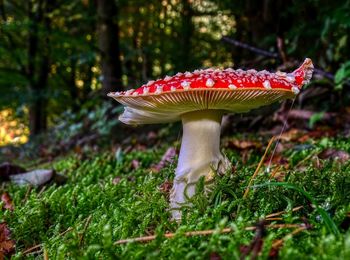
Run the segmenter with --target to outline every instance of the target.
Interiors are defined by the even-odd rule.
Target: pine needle
[[[277,248],[281,246],[282,246],[283,242],[287,239],[307,229],[307,227],[305,226],[300,226],[302,227],[297,228],[290,233],[286,235],[286,236],[281,239],[276,240],[272,245],[272,248]]]
[[[114,243],[116,245],[129,243],[136,242],[148,242],[156,239],[157,235],[153,235],[149,236],[144,236],[135,238],[131,238],[119,240]],[[185,237],[200,236],[210,235],[218,231],[215,229],[210,229],[212,230],[192,231],[183,233]],[[280,228],[300,228],[302,224],[270,224],[272,225],[267,225],[264,227],[269,228],[277,229]],[[234,232],[232,228],[224,228],[219,233],[221,234]],[[166,238],[172,238],[177,234],[175,233],[168,233],[163,235]],[[258,227],[254,226],[250,226],[245,228],[243,230],[250,231],[254,230]]]
[[[261,167],[271,146],[275,139],[275,136],[273,136],[270,140],[267,146],[263,156],[262,157],[253,175],[250,180],[248,185],[244,193],[243,198],[246,198],[250,190],[251,185],[257,174],[258,174]]]
[[[279,216],[283,214],[287,213],[287,211],[281,211],[279,212],[273,213],[266,216],[267,219],[270,218]],[[294,212],[299,210],[303,208],[303,206],[297,206],[299,207],[295,207],[290,211]]]

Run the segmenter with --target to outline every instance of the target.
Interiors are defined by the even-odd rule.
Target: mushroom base
[[[203,110],[189,113],[182,115],[183,130],[183,134],[178,164],[175,174],[174,183],[170,198],[170,204],[173,220],[181,220],[181,207],[189,204],[187,199],[192,197],[195,193],[196,184],[203,175],[207,184],[213,178],[215,173],[225,173],[231,165],[227,158],[222,155],[220,151],[220,134],[223,111],[217,110]]]

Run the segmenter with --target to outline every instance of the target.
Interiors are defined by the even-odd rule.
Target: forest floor
[[[232,169],[223,176],[216,176],[209,197],[203,196],[203,181],[197,185],[198,193],[192,200],[193,208],[183,208],[183,218],[181,223],[171,222],[168,207],[168,200],[176,164],[176,151],[179,147],[179,140],[173,138],[165,144],[145,146],[131,138],[124,146],[97,152],[84,152],[78,149],[72,153],[56,158],[48,164],[42,163],[35,168],[51,168],[67,178],[63,185],[52,183],[36,188],[25,186],[20,187],[9,183],[1,185],[2,200],[0,248],[3,255],[12,253],[15,260],[22,257],[52,259],[145,259],[242,259],[246,257],[264,259],[350,259],[350,162],[349,158],[350,144],[347,137],[319,135],[316,131],[303,131],[296,129],[290,129],[281,135],[275,154],[271,157],[276,141],[264,157],[269,138],[252,135],[223,136],[222,141],[223,151],[233,164]],[[121,241],[119,240],[154,235],[148,242]],[[258,166],[262,162],[257,175],[250,187],[249,182]],[[169,128],[159,130],[156,135],[167,135]],[[198,233],[185,233],[192,231],[205,231],[205,235]],[[149,132],[148,139],[155,133]],[[244,196],[249,185],[250,191]]]

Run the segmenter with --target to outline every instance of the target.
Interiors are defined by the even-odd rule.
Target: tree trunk
[[[122,80],[121,82],[122,73],[120,57],[119,37],[118,14],[118,10],[114,0],[98,0],[97,3],[98,27],[97,26],[98,34],[98,43],[101,54],[102,82],[102,94],[104,97],[108,93],[112,91],[122,91]]]
[[[192,17],[193,19],[193,11],[190,0],[182,0],[182,13],[181,11],[182,20],[181,31],[182,29],[181,36],[181,49],[180,56],[181,54],[179,71],[184,71],[190,69],[192,69],[192,62],[191,58],[192,54],[192,47],[191,40],[193,32],[194,31]]]
[[[79,101],[80,103],[79,96],[79,90],[76,84],[77,65],[77,63],[76,59],[72,58],[71,59],[70,64],[71,70],[68,82],[70,90],[70,94],[72,101],[72,110],[75,112],[77,112],[79,108]]]
[[[49,37],[51,26],[50,18],[46,15],[50,12],[53,1],[47,0],[42,0],[38,2],[38,7],[34,8],[31,1],[28,1],[28,17],[30,21],[30,26],[28,38],[28,52],[27,75],[29,83],[29,88],[32,98],[29,107],[29,125],[31,137],[38,135],[47,129],[47,99],[46,94],[50,64],[49,59]],[[41,40],[42,44],[39,52],[39,26],[42,22],[45,29],[45,37]]]

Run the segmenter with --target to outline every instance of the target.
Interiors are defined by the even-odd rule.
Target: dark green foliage
[[[119,13],[116,18],[120,26],[119,39],[121,52],[122,82],[126,88],[136,87],[148,80],[182,71],[211,66],[232,66],[276,69],[282,61],[267,59],[257,59],[257,54],[243,49],[230,47],[219,41],[223,35],[278,54],[276,40],[279,36],[284,42],[287,58],[301,60],[307,56],[313,59],[315,64],[333,74],[336,89],[347,93],[346,83],[349,76],[348,70],[350,17],[350,1],[344,1],[275,1],[211,1],[165,0],[163,1],[117,1]],[[53,1],[51,6],[48,1],[30,0],[27,5],[15,0],[6,0],[0,2],[0,101],[0,109],[9,107],[17,111],[19,117],[27,119],[26,109],[38,99],[47,100],[46,109],[49,126],[53,124],[55,118],[70,107],[76,112],[79,106],[94,96],[99,96],[98,91],[101,86],[100,50],[98,49],[96,4],[92,1]],[[33,82],[39,82],[42,65],[44,59],[49,63],[47,83],[38,90],[33,91]],[[38,52],[33,60],[29,54],[29,42],[33,27],[36,28],[37,44]],[[35,14],[40,4],[44,6],[40,17],[30,16],[30,9]],[[49,26],[45,25],[46,18],[50,22]]]

